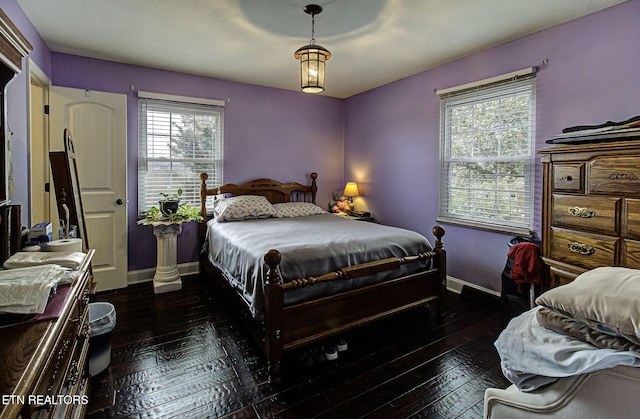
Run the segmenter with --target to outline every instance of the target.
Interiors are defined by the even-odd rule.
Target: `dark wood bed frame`
[[[209,261],[206,253],[201,254],[201,272],[208,274],[220,288],[234,309],[240,314],[243,321],[264,352],[268,363],[269,380],[277,383],[280,379],[280,362],[285,352],[340,334],[357,327],[418,306],[435,303],[438,315],[446,278],[446,253],[441,242],[446,230],[440,226],[435,226],[432,231],[436,238],[433,251],[402,258],[390,258],[347,267],[318,277],[300,278],[281,278],[278,269],[281,258],[280,252],[275,249],[268,250],[263,258],[268,269],[265,297],[264,322],[254,319],[247,304],[226,281],[221,273]],[[312,185],[304,185],[294,182],[284,183],[271,179],[262,178],[239,185],[229,184],[209,189],[206,184],[209,175],[201,173],[201,214],[204,219],[200,225],[201,241],[205,240],[207,213],[206,201],[208,196],[220,194],[231,195],[263,195],[272,203],[299,201],[315,203],[317,172],[310,175]],[[395,269],[404,264],[427,259],[432,259],[431,268],[419,272],[376,284],[305,302],[284,306],[284,290],[301,288],[325,281],[342,281]]]

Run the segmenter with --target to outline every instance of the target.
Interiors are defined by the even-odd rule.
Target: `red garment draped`
[[[535,243],[524,242],[513,245],[508,252],[507,257],[513,260],[512,270],[509,277],[518,285],[518,292],[522,292],[522,284],[533,284],[537,285],[541,284],[542,278],[542,271],[543,265],[540,254],[540,246]]]

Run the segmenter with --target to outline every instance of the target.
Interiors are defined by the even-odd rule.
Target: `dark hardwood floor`
[[[268,384],[264,356],[207,280],[194,276],[184,279],[183,290],[154,296],[151,283],[132,285],[126,289],[98,294],[95,300],[111,302],[116,308],[117,324],[111,336],[112,354],[110,367],[92,379],[91,399],[88,418],[203,418],[211,417],[277,418],[406,418],[410,417],[449,418],[482,418],[484,390],[488,387],[505,387],[509,384],[502,374],[493,342],[514,312],[503,308],[499,300],[470,292],[461,294],[448,293],[443,305],[443,319],[431,316],[427,308],[419,308],[345,334],[349,349],[334,360],[301,367],[302,351],[287,353],[283,362],[283,383],[275,385]]]

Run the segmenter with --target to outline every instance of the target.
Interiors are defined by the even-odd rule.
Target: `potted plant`
[[[177,193],[172,194],[164,193],[160,193],[163,197],[163,199],[159,201],[159,208],[161,213],[166,216],[177,213],[179,206],[180,198],[183,192],[181,188],[177,190]]]
[[[159,201],[159,207],[150,207],[145,216],[144,221],[149,222],[159,221],[178,222],[201,221],[202,217],[200,214],[199,209],[188,204],[181,204],[179,199],[183,192],[182,189],[178,189],[177,193],[173,194],[161,193],[164,199]]]

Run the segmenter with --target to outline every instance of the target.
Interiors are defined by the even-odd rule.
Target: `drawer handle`
[[[78,334],[79,338],[84,339],[85,339],[89,338],[91,330],[90,327],[89,323],[84,322],[81,327]]]
[[[569,249],[573,252],[576,253],[583,255],[589,256],[594,254],[596,250],[592,247],[582,243],[577,242],[573,242],[568,244]]]
[[[576,207],[572,207],[574,208],[569,208],[569,213],[573,216],[583,218],[591,218],[596,216],[596,212],[597,211],[586,208]]]
[[[633,181],[638,180],[638,176],[635,173],[631,172],[629,173],[612,173],[608,176],[609,180],[628,180]]]
[[[567,176],[563,176],[562,179],[564,181],[568,182],[573,180],[572,176],[568,175]]]
[[[53,394],[55,380],[58,374],[61,367],[67,351],[71,343],[71,338],[66,338],[62,343],[61,347],[59,349],[52,373],[47,386],[47,394]]]
[[[83,293],[83,294],[81,301],[85,304],[83,305],[88,305],[90,300],[89,293],[89,289],[85,289]]]
[[[80,375],[80,371],[78,367],[78,362],[77,360],[73,360],[70,366],[70,367],[68,375],[68,382],[70,386],[74,386],[78,381]]]

